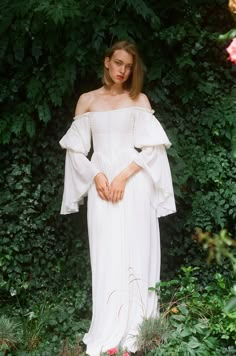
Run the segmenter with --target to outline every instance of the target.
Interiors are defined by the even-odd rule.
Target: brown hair
[[[124,84],[124,86],[129,92],[130,98],[135,99],[139,95],[142,89],[143,81],[143,65],[136,46],[134,43],[127,41],[119,41],[114,44],[107,52],[105,56],[111,58],[116,50],[124,50],[133,56],[133,64],[132,71],[128,79]],[[104,65],[103,80],[103,84],[109,88],[113,83],[108,70]]]

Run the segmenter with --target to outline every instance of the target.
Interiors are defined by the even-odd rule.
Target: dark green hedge
[[[200,254],[191,239],[191,234],[195,226],[216,231],[222,227],[234,232],[236,194],[234,180],[236,171],[231,150],[233,131],[236,113],[235,68],[227,59],[225,48],[229,43],[218,41],[218,36],[233,27],[232,19],[227,8],[227,1],[220,0],[200,1],[181,0],[172,1],[160,0],[80,1],[74,0],[10,1],[5,0],[0,3],[0,71],[1,75],[0,88],[1,116],[0,124],[1,160],[0,217],[1,221],[0,242],[1,290],[22,293],[25,289],[52,286],[57,288],[64,280],[77,278],[80,288],[88,288],[89,259],[86,231],[86,208],[73,216],[63,217],[59,215],[63,183],[64,152],[59,148],[58,141],[70,124],[79,94],[99,86],[104,50],[116,39],[132,39],[138,43],[146,68],[145,89],[173,144],[169,152],[175,187],[178,213],[174,216],[162,219],[163,271],[170,273],[186,256],[197,263]]]

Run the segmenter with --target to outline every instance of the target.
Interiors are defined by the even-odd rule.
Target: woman
[[[84,341],[87,345],[87,355],[97,356],[113,347],[120,347],[131,352],[136,352],[136,338],[138,327],[144,318],[158,315],[157,298],[154,292],[149,292],[148,288],[155,285],[160,276],[160,248],[158,218],[175,212],[175,205],[170,171],[165,148],[171,145],[160,124],[154,116],[148,99],[141,91],[143,74],[141,61],[134,43],[122,41],[113,45],[105,56],[104,65],[103,87],[80,96],[77,104],[74,121],[66,134],[59,143],[67,150],[66,158],[64,190],[61,213],[68,214],[78,211],[78,203],[88,193],[88,226],[92,274],[93,316],[89,332],[84,336]],[[91,135],[94,153],[90,162],[86,157],[90,149]]]

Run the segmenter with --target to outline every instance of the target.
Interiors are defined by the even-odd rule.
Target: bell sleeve
[[[59,142],[62,148],[66,150],[64,186],[63,196],[60,214],[68,214],[80,211],[79,210],[79,204],[83,203],[83,198],[87,193],[93,182],[93,180],[98,171],[86,156],[88,155],[91,145],[91,138],[90,121],[87,113],[75,117],[71,126]]]
[[[176,212],[175,202],[173,188],[170,168],[166,151],[171,145],[171,144],[164,130],[158,120],[153,116],[154,111],[145,109],[136,110],[134,121],[134,147],[141,149],[141,150],[133,161],[142,167],[149,177],[153,188],[151,199],[152,204],[156,211],[157,217],[165,216]]]

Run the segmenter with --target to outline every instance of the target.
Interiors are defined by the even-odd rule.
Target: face
[[[133,63],[133,56],[126,51],[121,49],[122,50],[116,50],[113,54],[111,58],[107,57],[106,56],[104,64],[107,69],[108,69],[110,76],[112,80],[115,84],[122,84],[126,82],[130,75],[132,71]]]

